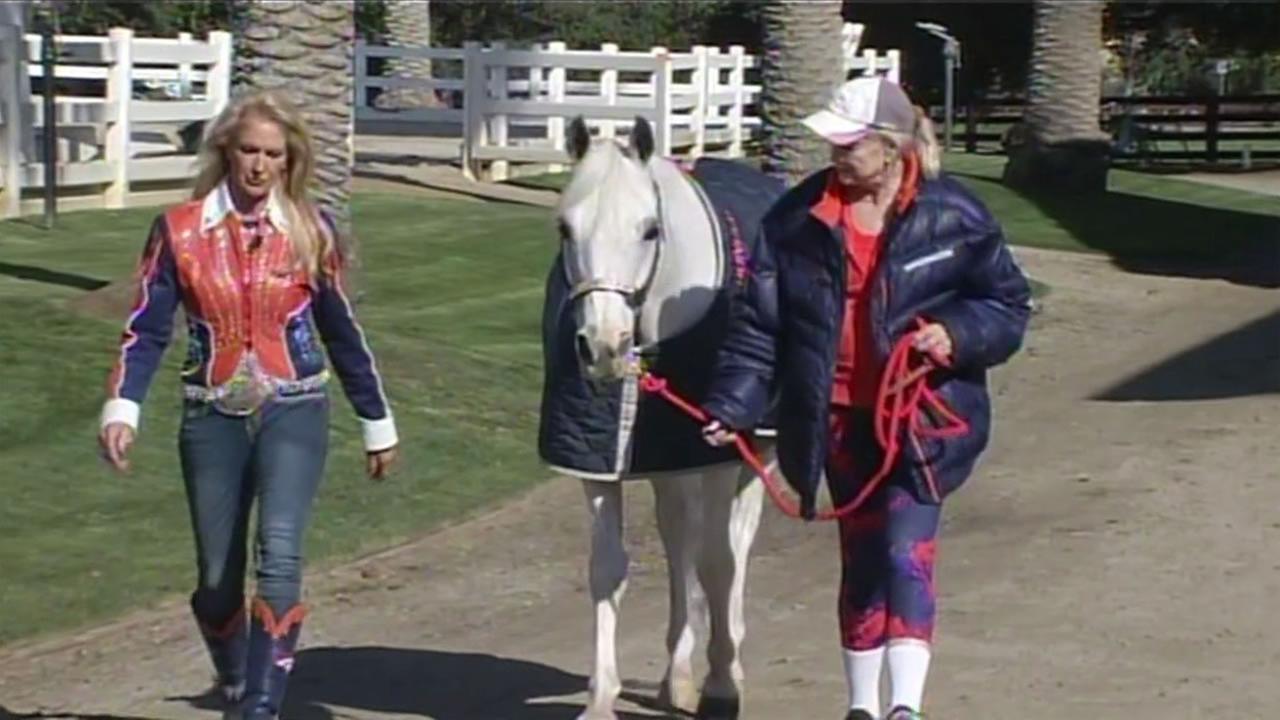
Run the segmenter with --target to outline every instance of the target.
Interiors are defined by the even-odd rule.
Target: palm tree
[[[297,0],[235,0],[237,39],[234,79],[237,92],[247,89],[279,89],[285,91],[302,110],[312,130],[317,162],[315,196],[348,230],[354,144],[353,103],[354,0],[327,0],[323,2],[305,2]]]
[[[1033,49],[1029,77],[1028,103],[1021,126],[1011,140],[1003,178],[1007,184],[1030,189],[1105,190],[1108,165],[1109,136],[1099,126],[1102,73],[1102,35],[1103,3],[1099,0],[1036,0],[1034,11]]]
[[[430,3],[426,0],[385,0],[387,33],[387,44],[394,47],[425,47],[431,45]],[[381,109],[404,109],[416,107],[430,107],[438,104],[435,94],[432,90],[424,88],[394,88],[381,93],[374,102]],[[430,58],[395,58],[388,62],[389,75],[396,78],[415,79],[430,79],[432,75]]]
[[[785,177],[794,183],[828,163],[828,151],[825,143],[799,123],[807,115],[824,106],[833,91],[845,78],[841,31],[842,27],[841,2],[788,2],[776,0],[763,7],[764,33],[764,51],[762,55],[762,92],[760,112],[763,121],[766,150],[765,171]]]

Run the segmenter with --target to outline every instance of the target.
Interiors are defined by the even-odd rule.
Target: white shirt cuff
[[[362,429],[365,452],[377,452],[391,448],[398,444],[398,438],[394,419],[389,413],[385,418],[374,420],[360,419]]]
[[[126,424],[132,429],[136,431],[138,427],[140,415],[140,405],[134,401],[123,398],[113,398],[106,401],[103,407],[101,415],[100,426],[105,427],[111,423],[118,422]]]

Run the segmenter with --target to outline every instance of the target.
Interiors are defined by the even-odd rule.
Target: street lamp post
[[[955,73],[961,66],[961,45],[958,39],[953,36],[945,26],[931,22],[917,22],[916,27],[933,36],[943,40],[943,52],[945,76],[945,98],[944,143],[946,151],[951,151],[953,143],[954,107],[954,95]]]

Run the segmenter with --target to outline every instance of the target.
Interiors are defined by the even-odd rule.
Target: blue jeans
[[[270,401],[251,416],[235,417],[220,414],[208,404],[186,401],[179,438],[179,452],[197,553],[198,585],[191,601],[198,618],[212,626],[221,626],[243,607],[250,511],[255,499],[259,502],[255,541],[257,593],[279,618],[301,598],[303,535],[324,470],[328,446],[329,399],[322,394]]]

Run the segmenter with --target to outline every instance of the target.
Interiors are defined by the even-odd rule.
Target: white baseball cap
[[[850,80],[839,87],[826,107],[806,117],[803,122],[807,127],[834,145],[848,145],[875,130],[888,130],[910,135],[914,133],[917,121],[915,109],[910,99],[898,84],[881,77],[867,76]]]

